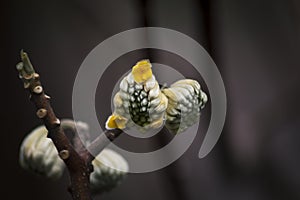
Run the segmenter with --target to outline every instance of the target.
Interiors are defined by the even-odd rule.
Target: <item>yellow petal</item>
[[[152,77],[151,62],[150,64],[149,60],[141,60],[143,61],[139,61],[135,66],[133,66],[132,70],[132,74],[135,81],[135,82],[140,83],[142,83],[146,81]]]
[[[110,116],[106,122],[106,129],[111,130],[109,129],[114,129],[119,128],[117,129],[122,129],[126,128],[126,124],[128,120],[125,118],[119,115],[115,114],[114,114]]]

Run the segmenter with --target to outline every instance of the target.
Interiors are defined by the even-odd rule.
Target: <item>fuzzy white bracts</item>
[[[204,107],[207,100],[207,96],[201,89],[200,85],[197,81],[189,79],[180,80],[170,86],[170,88],[165,88],[161,90],[157,81],[152,73],[151,64],[148,60],[142,60],[133,66],[132,70],[121,82],[119,91],[114,98],[114,112],[108,119],[106,123],[106,129],[122,129],[129,128],[133,126],[138,126],[141,131],[150,129],[151,128],[159,128],[165,124],[167,129],[173,133],[179,133],[184,131],[198,121],[199,121],[200,112]]]
[[[26,136],[21,145],[19,159],[20,164],[23,168],[32,172],[50,179],[55,180],[62,176],[65,166],[64,162],[60,158],[56,149],[51,139],[47,138],[47,134],[48,132],[44,125],[36,128]],[[90,175],[91,189],[95,192],[101,192],[110,190],[121,183],[128,171],[128,165],[126,160],[121,155],[110,149],[104,149],[92,162],[94,170]],[[77,131],[82,134],[89,129],[88,124],[81,122],[76,122]],[[75,124],[72,120],[64,119],[62,121],[62,127],[65,129],[74,129]],[[86,145],[89,141],[81,141]]]
[[[62,176],[64,168],[64,162],[59,158],[58,153],[51,139],[47,138],[47,133],[48,133],[47,129],[43,126],[39,126],[26,136],[21,145],[19,159],[20,164],[23,168],[38,174],[54,180],[59,178]]]
[[[93,161],[92,163],[94,168],[94,172],[90,175],[90,180],[91,188],[93,192],[99,192],[108,191],[120,184],[125,177],[129,169],[127,161],[119,154],[112,150],[108,149],[104,149]]]
[[[201,109],[203,109],[207,101],[207,96],[201,89],[200,85],[197,81],[189,79],[183,79],[185,80],[180,80],[171,85],[172,87],[163,89],[162,91],[167,97],[169,101],[166,113],[166,126],[168,130],[174,133],[178,133],[183,132],[188,128],[194,124],[199,121],[200,114]]]
[[[106,123],[106,129],[112,129],[116,128],[123,129],[127,127],[138,126],[141,131],[151,129],[151,128],[155,129],[161,127],[164,123],[165,115],[165,111],[167,107],[168,100],[165,96],[161,91],[157,81],[152,73],[150,61],[146,60],[142,60],[135,65],[130,73],[121,81],[120,86],[120,91],[115,95],[114,100],[114,105],[115,109],[113,114],[109,118]]]

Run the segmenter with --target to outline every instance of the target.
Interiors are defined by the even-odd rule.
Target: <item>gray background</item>
[[[114,34],[132,28],[146,26],[159,26],[173,29],[183,32],[196,40],[206,48],[215,61],[224,79],[228,97],[228,116],[221,138],[209,156],[201,160],[197,159],[198,152],[209,117],[209,107],[204,113],[199,133],[192,146],[179,160],[163,170],[146,174],[130,174],[121,186],[97,199],[159,199],[187,199],[192,200],[207,199],[211,200],[224,199],[265,199],[299,199],[300,169],[299,151],[300,147],[299,87],[300,17],[300,3],[296,0],[263,0],[241,1],[235,0],[191,1],[152,0],[147,2],[136,0],[86,1],[73,0],[47,1],[22,1],[12,0],[0,3],[1,39],[1,68],[2,72],[1,125],[1,194],[1,199],[71,199],[66,190],[68,179],[66,174],[61,182],[50,182],[35,176],[21,169],[18,163],[18,147],[28,131],[41,122],[35,117],[33,107],[16,74],[15,65],[19,60],[19,52],[22,47],[29,53],[35,66],[40,74],[48,94],[52,96],[52,104],[60,118],[72,117],[71,100],[73,82],[78,68],[85,57],[94,46]],[[125,56],[114,62],[110,73],[114,74],[99,82],[99,92],[104,86],[108,95],[114,86],[102,85],[108,81],[116,81],[121,72],[120,66],[130,67],[137,59],[147,56],[153,60],[176,66],[188,65],[184,61],[166,53],[142,51]],[[170,138],[162,134],[149,142],[126,138],[118,142],[126,148],[139,151],[146,151],[145,144],[153,148],[158,148]],[[102,100],[97,107],[99,111],[99,122],[103,124],[110,110],[104,106],[110,104],[110,96],[98,93],[96,98]],[[202,80],[187,67],[186,75]]]

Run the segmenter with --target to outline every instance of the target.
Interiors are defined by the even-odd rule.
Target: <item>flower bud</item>
[[[184,131],[188,128],[194,124],[199,121],[200,114],[200,110],[204,108],[205,104],[207,101],[207,96],[201,89],[200,85],[197,81],[189,79],[183,79],[185,80],[180,80],[172,84],[170,88],[166,88],[162,90],[168,99],[168,106],[166,112],[166,126],[169,131],[173,133],[179,133]]]
[[[93,160],[92,164],[93,164],[94,171],[90,176],[90,180],[91,188],[94,193],[99,192],[108,191],[120,184],[122,180],[123,180],[129,169],[127,161],[119,154],[112,150],[108,149],[105,149]]]
[[[161,91],[158,83],[152,73],[151,67],[151,63],[147,60],[142,60],[135,65],[130,73],[125,77],[123,79],[120,84],[120,91],[115,95],[114,100],[114,105],[115,109],[113,115],[108,118],[106,125],[106,129],[112,129],[117,128],[122,129],[136,125],[142,129],[142,130],[146,130],[152,128],[157,128],[161,127],[164,123],[165,111],[167,107],[168,101],[166,97]]]
[[[57,179],[61,177],[63,173],[64,167],[64,162],[59,158],[58,153],[51,139],[47,138],[47,133],[48,133],[47,129],[43,126],[39,126],[26,136],[21,145],[19,157],[20,164],[23,168],[51,179]]]

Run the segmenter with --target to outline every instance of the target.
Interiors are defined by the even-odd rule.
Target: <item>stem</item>
[[[61,121],[61,125],[63,129],[65,132],[69,131],[72,133],[71,138],[69,138],[74,147],[77,152],[81,152],[85,150],[85,145],[87,145],[90,141],[90,137],[89,128],[87,124],[82,122],[76,122],[72,120],[68,119],[64,119]]]
[[[65,163],[69,173],[71,184],[69,190],[74,200],[92,200],[89,184],[89,178],[90,174],[93,170],[92,161],[94,157],[87,149],[92,149],[93,154],[96,155],[102,151],[109,143],[105,137],[109,137],[109,141],[112,141],[119,136],[122,130],[106,131],[102,134],[91,143],[90,147],[86,148],[80,143],[75,142],[77,148],[75,149],[67,137],[59,120],[56,116],[49,101],[50,97],[46,95],[41,84],[39,75],[35,71],[31,63],[27,54],[22,49],[21,54],[22,63],[17,64],[17,69],[19,72],[20,77],[24,83],[24,88],[30,92],[30,98],[37,110],[36,114],[43,122],[48,131],[48,136],[53,142],[58,152],[60,157]]]
[[[106,130],[100,135],[90,144],[86,150],[85,155],[86,153],[86,158],[87,162],[91,162],[94,158],[93,155],[96,155],[100,153],[108,144],[116,139],[122,132],[123,131],[119,129],[115,129],[113,130]],[[108,137],[108,141],[107,139]],[[88,152],[90,153],[87,153]]]

